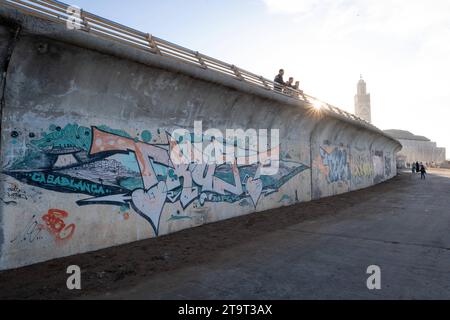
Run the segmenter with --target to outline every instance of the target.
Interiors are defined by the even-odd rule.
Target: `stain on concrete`
[[[10,49],[12,38],[12,31],[10,28],[0,24],[0,131],[1,133],[3,119],[2,115],[5,102],[4,101],[4,94],[6,79],[6,72],[9,61],[10,55]],[[3,206],[11,203],[4,202],[3,198],[0,202],[0,259],[2,256],[2,250],[4,241],[3,220]],[[3,143],[1,136],[0,139],[0,150],[1,150]],[[4,192],[0,189],[0,193]],[[2,157],[0,154],[0,160]]]

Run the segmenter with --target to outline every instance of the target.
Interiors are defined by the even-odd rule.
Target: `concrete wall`
[[[0,98],[1,100],[3,96],[4,78],[4,73],[6,68],[7,56],[10,40],[10,38],[11,34],[9,29],[3,26],[0,26],[0,88],[2,89],[0,92]]]
[[[315,114],[308,105],[216,74],[159,57],[144,58],[141,53],[109,43],[105,45],[89,36],[76,34],[65,35],[64,31],[40,21],[29,23],[31,18],[20,16],[24,29],[15,45],[7,74],[1,133],[0,218],[0,269],[14,268],[55,258],[99,249],[166,234],[220,220],[367,187],[396,175],[395,154],[401,146],[381,132],[325,112]],[[242,166],[177,166],[172,164],[169,151],[178,145],[170,141],[172,130],[183,128],[193,132],[194,121],[203,121],[203,129],[276,129],[280,130],[280,169],[276,175],[259,174],[260,165]]]
[[[319,123],[312,133],[311,139],[312,157],[312,174],[313,180],[312,189],[313,199],[339,194],[368,187],[386,180],[396,175],[395,149],[399,147],[395,141],[388,141],[383,137],[372,132],[332,119],[328,119]]]

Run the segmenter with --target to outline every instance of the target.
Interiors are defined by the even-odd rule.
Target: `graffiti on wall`
[[[375,151],[373,155],[374,176],[374,183],[378,183],[384,180],[385,168],[384,158],[384,154],[383,151]]]
[[[338,182],[347,181],[351,179],[351,173],[350,169],[348,153],[345,148],[337,147],[320,147],[320,153],[322,164],[326,169],[326,174],[329,182],[332,183]]]
[[[392,161],[390,156],[386,155],[384,161],[385,159],[385,175],[386,177],[390,177],[392,174]]]
[[[134,137],[122,130],[115,130],[104,126],[87,128],[72,123],[64,127],[52,126],[38,138],[28,140],[26,152],[20,157],[9,161],[4,173],[26,184],[61,193],[74,193],[89,196],[77,202],[79,206],[96,205],[111,205],[131,208],[150,223],[154,231],[158,236],[160,219],[165,205],[169,203],[179,203],[184,210],[194,203],[203,207],[207,202],[234,204],[245,199],[255,209],[261,199],[276,192],[291,179],[309,168],[304,164],[280,158],[278,174],[269,176],[261,174],[261,163],[240,166],[238,161],[221,165],[193,163],[174,166],[172,158],[181,142],[171,138],[170,134],[162,130],[152,133],[148,130],[139,133],[139,137]],[[71,225],[62,227],[61,221],[66,217],[63,212],[55,211],[49,214],[47,227],[56,232],[55,236],[64,239],[73,233],[75,227]],[[339,178],[346,173],[333,172],[330,177]],[[336,170],[340,163],[336,164],[330,158],[329,163]],[[192,143],[196,137],[192,137],[192,141],[183,141],[183,143]]]
[[[9,199],[18,200],[28,200],[28,198],[27,194],[23,189],[22,191],[16,183],[9,183],[8,187],[6,189],[6,195]]]
[[[355,185],[359,185],[363,184],[372,178],[374,174],[374,170],[371,161],[369,152],[354,150],[353,149],[351,159],[351,170],[352,180]]]
[[[43,235],[42,231],[47,231],[59,243],[71,239],[76,229],[76,225],[72,223],[67,225],[65,221],[69,216],[69,215],[66,211],[58,209],[50,209],[46,214],[42,216],[40,221],[36,215],[33,215],[23,230],[21,230],[17,236],[10,243],[23,242],[27,242],[31,243],[43,239]]]
[[[50,209],[47,214],[42,217],[44,223],[43,227],[58,241],[63,241],[71,239],[74,233],[76,228],[75,224],[70,224],[66,225],[65,220],[70,215],[66,211],[57,209]]]
[[[15,238],[10,241],[12,243],[27,242],[32,243],[36,241],[40,240],[43,238],[42,233],[41,235],[43,229],[36,216],[37,215],[33,215],[26,225],[19,233]]]

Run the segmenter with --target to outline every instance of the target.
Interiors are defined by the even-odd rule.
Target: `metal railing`
[[[79,18],[74,14],[73,7],[64,3],[54,0],[0,0],[0,4],[14,8],[27,14],[62,24],[71,23],[73,27],[82,31],[129,46],[154,54],[170,58],[224,74],[240,81],[269,90],[275,93],[306,102],[365,125],[375,128],[373,125],[349,112],[345,111],[295,89],[284,87],[280,89],[280,85],[268,79],[238,67],[167,41],[151,35],[103,18],[81,9]]]

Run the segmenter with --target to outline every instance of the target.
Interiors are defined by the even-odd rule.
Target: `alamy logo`
[[[380,266],[372,265],[367,268],[367,272],[370,276],[367,280],[367,288],[370,290],[381,290],[381,270]]]
[[[74,265],[67,267],[67,274],[71,274],[70,275],[67,280],[66,284],[68,289],[71,290],[81,290],[81,270],[79,266]]]
[[[270,142],[271,148],[269,148],[269,130],[265,129],[255,130],[257,129],[227,129],[225,135],[218,129],[209,129],[203,132],[203,125],[201,121],[196,121],[194,124],[194,131],[193,133],[185,129],[177,129],[173,131],[170,137],[171,151],[171,160],[174,165],[187,165],[191,164],[204,165],[202,164],[218,166],[228,164],[241,166],[246,165],[260,165],[259,170],[260,175],[272,176],[277,174],[279,170],[280,154],[279,144],[280,140],[279,129],[274,129],[270,130]]]

